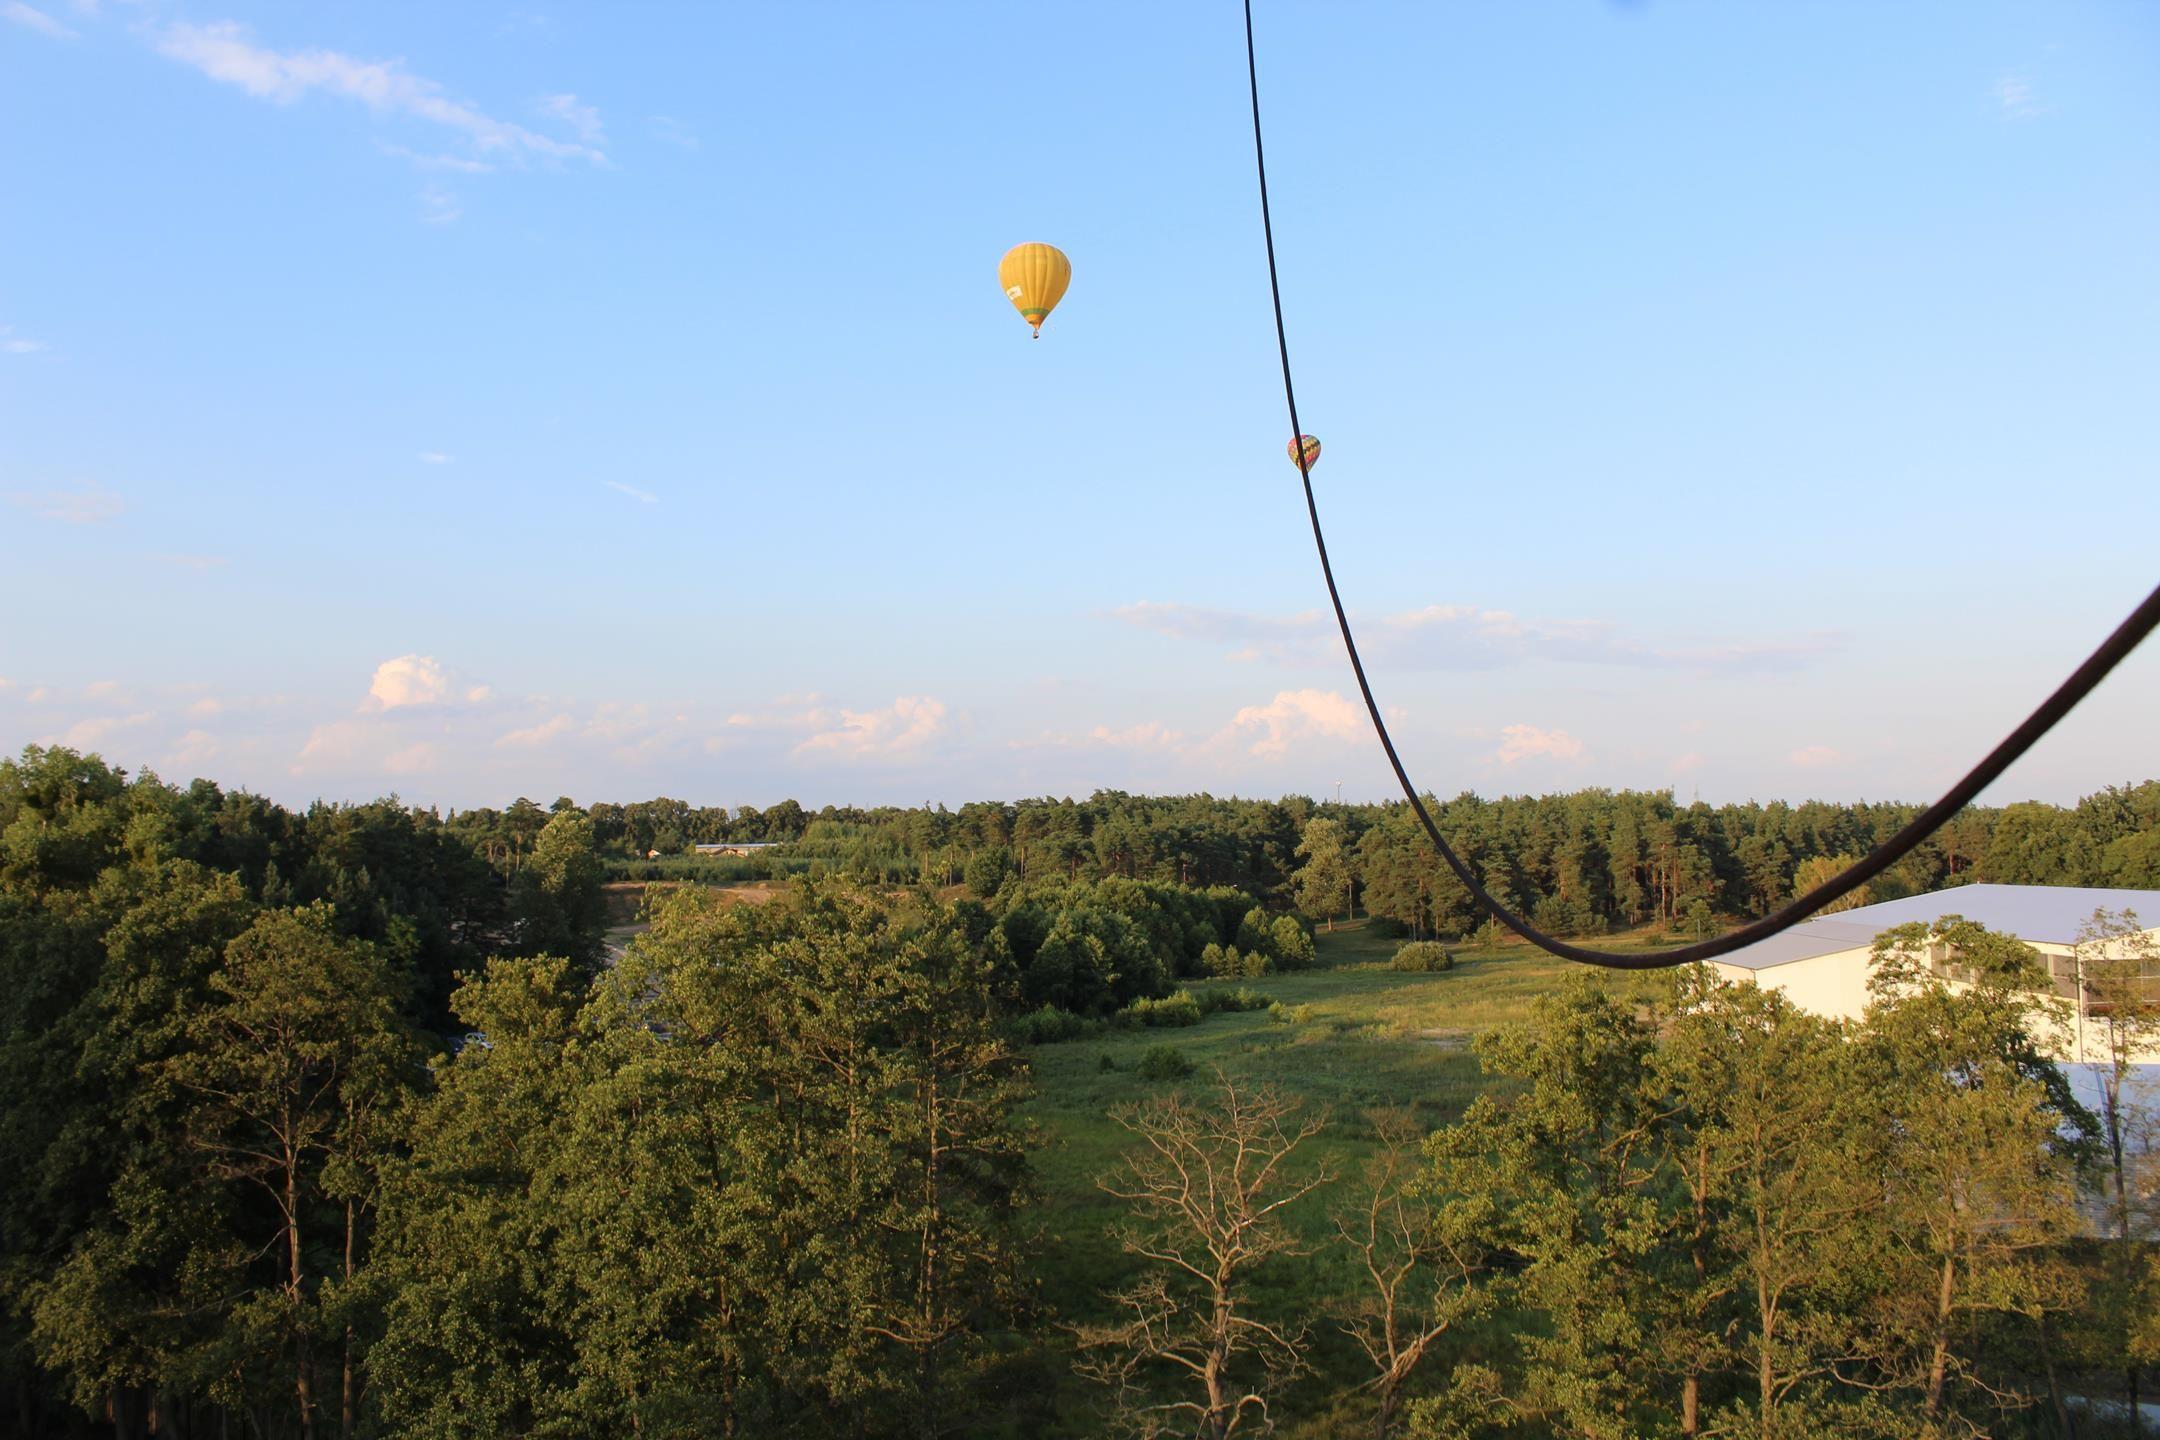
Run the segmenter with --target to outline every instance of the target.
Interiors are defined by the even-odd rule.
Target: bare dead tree
[[[1081,1373],[1111,1388],[1114,1411],[1127,1432],[1144,1437],[1179,1433],[1224,1440],[1248,1426],[1266,1431],[1273,1393],[1304,1369],[1305,1327],[1265,1320],[1251,1311],[1246,1288],[1253,1271],[1272,1256],[1300,1253],[1294,1238],[1280,1222],[1283,1210],[1332,1178],[1324,1169],[1300,1176],[1289,1174],[1289,1160],[1301,1144],[1325,1128],[1325,1115],[1300,1116],[1301,1102],[1267,1086],[1244,1088],[1217,1069],[1215,1090],[1201,1103],[1177,1093],[1113,1112],[1113,1120],[1140,1140],[1098,1186],[1133,1207],[1135,1218],[1119,1235],[1125,1249],[1154,1267],[1141,1283],[1111,1297],[1127,1317],[1122,1323],[1080,1328]]]
[[[1417,1181],[1422,1172],[1421,1135],[1410,1113],[1393,1109],[1369,1115],[1380,1146],[1365,1168],[1361,1202],[1334,1214],[1337,1233],[1358,1259],[1368,1279],[1362,1295],[1349,1305],[1341,1328],[1359,1344],[1375,1372],[1366,1386],[1376,1396],[1375,1436],[1385,1440],[1395,1429],[1405,1386],[1433,1344],[1485,1303],[1477,1281],[1485,1268],[1485,1249],[1462,1227],[1448,1225],[1446,1215],[1417,1194]]]

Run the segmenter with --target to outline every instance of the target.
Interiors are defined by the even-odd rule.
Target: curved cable
[[[1332,571],[1298,419],[1273,240],[1261,130],[1251,0],[1243,0],[1255,152],[1275,323],[1292,434],[1291,449],[1299,468],[1316,548],[1338,626],[1374,729],[1403,792],[1437,852],[1474,897],[1496,919],[1547,952],[1570,961],[1623,970],[1669,968],[1726,954],[1784,931],[1886,870],[1951,818],[2065,716],[2160,623],[2160,587],[2156,587],[2116,630],[2019,726],[1938,801],[1854,865],[1770,915],[1722,936],[1655,953],[1621,953],[1579,946],[1544,933],[1495,897],[1446,841],[1406,772],[1373,694]]]

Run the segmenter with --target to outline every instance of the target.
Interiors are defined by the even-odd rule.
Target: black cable
[[[1438,853],[1476,899],[1494,917],[1542,949],[1560,958],[1615,969],[1640,970],[1672,967],[1722,955],[1784,931],[1888,868],[1951,818],[2065,716],[2160,623],[2159,586],[2043,704],[1936,803],[1853,866],[1774,913],[1728,934],[1669,950],[1638,954],[1610,952],[1574,945],[1544,933],[1495,898],[1445,840],[1405,770],[1374,697],[1332,571],[1301,437],[1281,302],[1262,143],[1251,0],[1243,0],[1255,150],[1275,323],[1292,434],[1291,450],[1299,467],[1317,552],[1338,625],[1373,726],[1403,792]]]

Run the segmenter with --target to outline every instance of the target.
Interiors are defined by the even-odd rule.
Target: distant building
[[[1814,919],[1710,963],[1721,977],[1780,988],[1799,1007],[1827,1016],[1857,1020],[1867,1005],[1873,943],[1883,931],[1912,922],[1930,923],[1951,914],[2021,940],[2040,953],[2055,993],[2073,1006],[2074,1024],[2055,1057],[2072,1065],[2100,1061],[2098,1037],[2088,1035],[2089,1004],[2077,977],[2076,937],[2097,910],[2133,912],[2149,934],[2160,930],[2160,890],[1976,884],[1866,906]],[[1948,946],[1935,941],[1927,952],[1931,968],[1956,984],[1959,972]],[[2145,983],[2160,993],[2160,968]],[[2160,1052],[2145,1058],[2160,1062]]]
[[[693,844],[693,853],[703,856],[749,856],[767,849],[776,848],[778,842],[713,842]]]

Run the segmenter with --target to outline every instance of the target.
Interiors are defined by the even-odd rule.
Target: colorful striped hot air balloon
[[[1294,466],[1299,466],[1300,450],[1303,450],[1303,464],[1300,471],[1309,473],[1321,455],[1321,442],[1314,436],[1307,434],[1301,436],[1297,441],[1286,443],[1286,452]]]
[[[1071,279],[1071,265],[1064,253],[1053,246],[1038,241],[1016,245],[1004,255],[999,264],[999,282],[1009,300],[1033,329],[1035,338],[1039,338],[1041,325],[1064,295]]]

